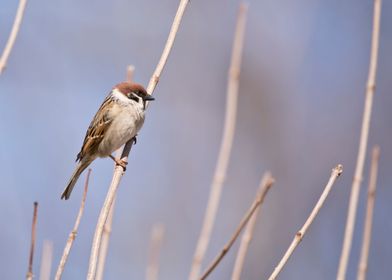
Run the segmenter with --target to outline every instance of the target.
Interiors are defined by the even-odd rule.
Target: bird
[[[61,196],[61,199],[68,200],[79,177],[86,168],[98,157],[109,157],[125,169],[126,162],[120,159],[113,158],[112,153],[133,138],[135,144],[137,134],[143,125],[145,117],[146,102],[155,100],[145,89],[142,85],[131,82],[121,82],[113,87],[113,88],[105,99],[95,115],[88,128],[81,149],[76,158],[77,165],[68,183]]]

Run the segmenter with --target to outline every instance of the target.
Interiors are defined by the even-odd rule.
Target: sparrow
[[[144,122],[145,116],[146,102],[154,100],[152,96],[148,94],[142,85],[129,82],[123,82],[118,84],[113,88],[100,107],[90,124],[87,130],[82,147],[76,158],[77,165],[68,183],[61,196],[61,199],[69,199],[71,193],[81,173],[98,157],[109,157],[125,169],[126,162],[112,156],[113,152],[132,139],[136,142],[136,136]]]

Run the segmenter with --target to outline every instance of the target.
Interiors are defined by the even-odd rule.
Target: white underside
[[[144,122],[144,115],[143,104],[138,103],[126,97],[115,89],[112,93],[114,97],[118,98],[118,102],[112,107],[110,118],[114,118],[110,126],[98,148],[98,157],[107,157],[131,139],[137,135]]]

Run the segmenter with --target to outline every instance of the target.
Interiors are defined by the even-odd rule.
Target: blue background
[[[336,275],[342,242],[348,201],[357,153],[368,69],[373,9],[373,1],[299,0],[250,1],[241,76],[236,133],[226,181],[212,238],[203,267],[214,257],[229,237],[253,199],[262,173],[270,169],[277,181],[266,199],[244,267],[243,279],[265,279],[269,275],[316,202],[328,178],[332,167],[342,162],[344,171],[310,230],[282,272],[280,279],[333,279]],[[52,240],[54,245],[52,276],[56,268],[79,207],[84,175],[69,201],[60,201],[60,194],[71,174],[87,127],[97,109],[113,85],[125,79],[127,64],[136,65],[135,80],[146,85],[159,59],[179,1],[170,0],[152,1],[143,0],[87,1],[66,0],[52,1],[35,0],[28,2],[20,32],[6,70],[0,77],[0,175],[1,179],[0,198],[0,270],[3,279],[22,279],[27,270],[33,200],[40,203],[34,271],[38,275],[43,240]],[[227,76],[238,2],[233,0],[190,1],[172,52],[155,93],[156,100],[148,109],[146,123],[132,152],[128,169],[119,190],[105,274],[105,279],[144,279],[151,227],[157,222],[165,224],[166,234],[161,253],[160,279],[186,279],[203,218],[222,134]],[[390,76],[392,65],[392,3],[384,0],[382,15],[378,74],[368,148],[376,144],[381,145],[381,154],[373,233],[368,272],[369,279],[387,279],[392,273],[391,166],[392,80]],[[113,163],[109,158],[94,161],[85,213],[62,279],[84,279],[87,272],[91,243],[96,221],[112,175]],[[360,198],[355,234],[347,279],[355,278],[361,241],[368,175],[369,151]],[[0,4],[0,47],[4,46],[12,25],[18,0],[3,0]],[[237,243],[209,279],[230,279]]]

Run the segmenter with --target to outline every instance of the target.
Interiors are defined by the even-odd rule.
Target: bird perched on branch
[[[146,103],[155,99],[147,93],[143,86],[135,83],[123,82],[114,87],[102,104],[91,122],[86,134],[81,150],[78,154],[76,160],[78,163],[74,172],[67,186],[61,195],[61,199],[68,199],[81,173],[98,157],[110,157],[119,165],[125,169],[126,162],[120,159],[116,159],[112,155],[113,152],[132,139],[136,142],[136,135],[144,123]]]

